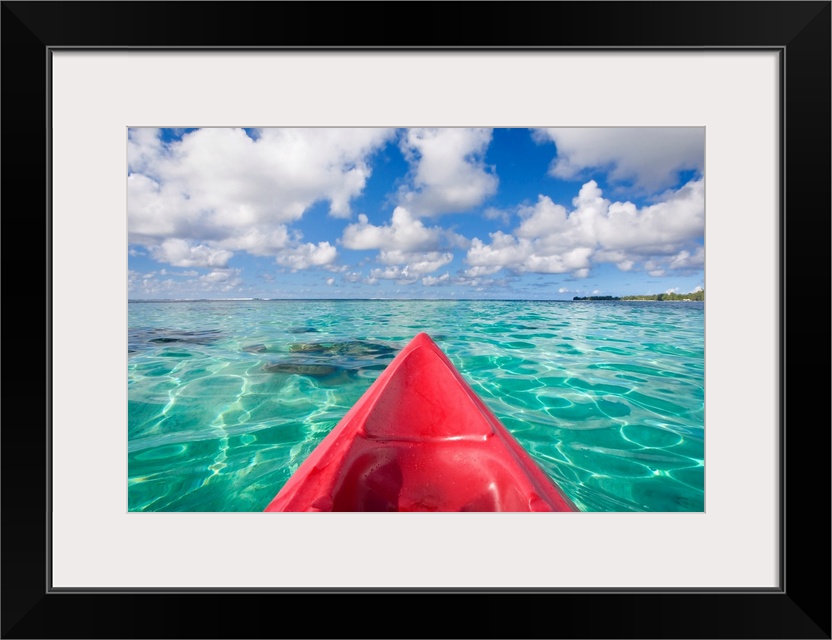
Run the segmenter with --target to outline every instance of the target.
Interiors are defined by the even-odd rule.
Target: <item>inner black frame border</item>
[[[830,2],[658,2],[461,3],[451,12],[452,3],[136,2],[3,2],[0,17],[2,112],[2,176],[4,293],[12,311],[6,314],[2,417],[0,577],[2,638],[197,637],[280,637],[298,607],[311,606],[321,613],[294,637],[451,637],[830,638],[830,440],[828,404],[819,421],[817,397],[829,398],[829,379],[804,374],[802,360],[787,360],[786,344],[791,335],[794,352],[829,353],[830,225]],[[465,50],[778,51],[780,59],[780,446],[780,588],[769,589],[181,589],[52,589],[50,559],[51,384],[51,305],[51,249],[51,112],[49,102],[52,51],[77,50],[412,50]],[[790,366],[797,385],[791,405],[786,403],[786,378]],[[807,294],[824,297],[822,310],[799,295],[813,279]],[[402,627],[384,627],[381,612],[405,620]],[[375,28],[380,17],[397,41]],[[786,423],[792,424],[792,448],[786,448]]]

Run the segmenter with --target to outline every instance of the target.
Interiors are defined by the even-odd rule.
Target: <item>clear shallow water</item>
[[[382,301],[202,301],[129,303],[128,352],[128,494],[130,511],[262,511],[299,465],[416,333],[426,330],[515,437],[583,511],[702,511],[704,507],[704,303],[652,302]]]

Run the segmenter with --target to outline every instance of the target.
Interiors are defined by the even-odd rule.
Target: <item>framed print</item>
[[[464,606],[497,606],[505,614],[461,622],[457,633],[514,637],[829,637],[829,428],[825,414],[828,383],[793,354],[828,353],[828,306],[811,302],[828,283],[830,192],[830,2],[486,3],[459,22],[448,5],[395,5],[420,20],[397,20],[396,43],[369,25],[378,7],[355,4],[243,3],[2,3],[6,336],[32,336],[7,342],[3,444],[3,637],[249,637],[275,634],[276,611],[322,606],[340,614],[307,630],[311,636],[436,635],[436,622]],[[590,405],[609,419],[644,410],[663,424],[622,420],[613,442],[600,431],[559,447],[534,446],[583,513],[346,514],[264,514],[262,500],[325,435],[357,379],[376,376],[406,342],[402,326],[448,334],[511,320],[511,344],[520,352],[549,344],[566,360],[580,348],[530,327],[535,310],[490,306],[429,311],[363,305],[350,312],[309,303],[348,290],[354,298],[393,297],[412,284],[434,292],[494,287],[492,301],[561,288],[573,310],[627,305],[611,280],[581,281],[590,273],[644,273],[643,289],[673,270],[689,279],[648,293],[677,315],[618,330],[584,332],[583,340],[604,340],[606,360],[568,388],[593,403],[549,406],[549,415],[594,428]],[[312,439],[235,429],[264,407],[246,395],[259,386],[283,412],[308,399],[321,422],[299,416],[296,428],[322,432]],[[171,307],[170,299],[268,297],[277,282],[292,303],[264,315],[225,307],[190,327],[199,305]],[[364,606],[421,611],[404,629],[369,630]],[[527,355],[501,367],[533,386],[562,384],[552,370],[534,370]],[[385,315],[390,329],[356,338],[332,328]],[[535,170],[547,182],[498,201],[498,183],[531,184]],[[187,421],[209,412],[216,439],[192,436]],[[169,473],[165,460],[191,454],[196,475]],[[508,419],[530,402],[520,385],[506,401]],[[254,462],[277,454],[287,459],[269,474],[252,472]],[[619,453],[616,473],[591,466],[611,450]],[[465,359],[464,340],[444,337],[452,358]],[[481,223],[442,216],[479,207]],[[631,340],[651,353],[623,361]],[[607,326],[611,319],[593,310],[589,327]],[[558,180],[565,186],[559,201],[544,197]],[[281,176],[282,191],[251,176]],[[483,395],[498,382],[484,377],[473,386]],[[707,290],[708,301],[668,302]],[[529,611],[558,611],[550,622]],[[577,241],[592,236],[591,252]]]

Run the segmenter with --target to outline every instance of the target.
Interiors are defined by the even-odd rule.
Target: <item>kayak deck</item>
[[[403,349],[341,421],[302,464],[265,510],[270,511],[571,511],[578,510],[523,449],[459,374],[445,355],[426,333],[420,333]]]

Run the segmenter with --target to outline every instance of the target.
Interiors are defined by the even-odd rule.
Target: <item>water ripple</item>
[[[343,416],[415,333],[427,330],[477,392],[543,468],[583,510],[595,511],[701,511],[704,506],[704,309],[702,304],[413,301],[241,301],[233,302],[149,303],[129,305],[128,354],[128,490],[130,510],[209,511],[261,511],[302,461]]]

